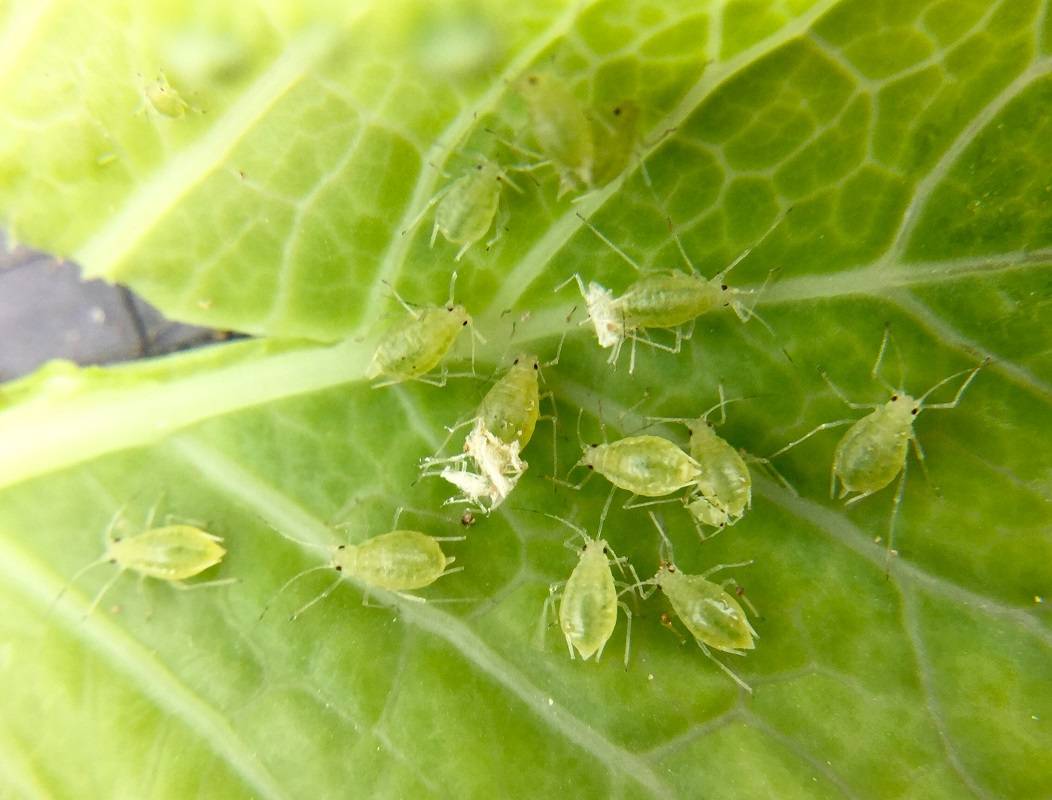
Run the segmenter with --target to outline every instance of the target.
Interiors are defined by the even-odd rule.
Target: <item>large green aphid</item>
[[[471,326],[472,320],[464,306],[453,302],[456,273],[451,274],[449,298],[443,306],[412,306],[395,293],[395,297],[409,315],[409,319],[402,321],[387,331],[374,354],[365,374],[367,379],[382,378],[386,379],[372,385],[377,388],[415,379],[433,385],[444,385],[447,375],[444,371],[436,378],[427,378],[427,374],[438,365],[452,347],[463,328]],[[481,338],[476,332],[472,331],[473,337]]]
[[[363,604],[368,604],[370,588],[393,592],[408,600],[423,601],[421,597],[406,592],[429,586],[445,575],[460,571],[462,567],[450,568],[456,557],[444,555],[440,543],[446,541],[461,541],[465,537],[434,537],[414,530],[396,529],[402,509],[397,509],[391,531],[371,538],[359,544],[343,544],[325,547],[316,543],[299,540],[275,529],[283,538],[310,547],[323,547],[328,550],[330,558],[327,564],[306,569],[295,575],[283,584],[260,614],[261,619],[274,600],[295,582],[304,576],[322,570],[334,570],[340,575],[330,586],[291,615],[290,619],[295,619],[319,602],[325,599],[346,579],[359,582],[364,588]]]
[[[92,568],[108,563],[116,566],[117,570],[95,595],[85,615],[92,614],[104,596],[125,571],[133,571],[143,578],[149,577],[164,581],[178,589],[192,589],[229,584],[237,579],[231,578],[188,584],[182,582],[220,563],[226,551],[221,545],[222,539],[190,524],[169,524],[154,528],[153,523],[156,506],[149,513],[142,533],[127,537],[114,536],[114,532],[124,510],[117,510],[104,532],[105,552],[101,557],[82,568],[70,580],[70,585]],[[54,602],[65,592],[65,587]]]
[[[753,295],[753,291],[734,288],[726,284],[726,276],[760,244],[779,225],[780,219],[752,246],[740,254],[733,262],[710,279],[700,275],[687,256],[678,236],[674,236],[685,262],[691,271],[687,273],[679,270],[655,271],[648,272],[582,216],[578,218],[603,242],[642,275],[619,296],[615,297],[612,291],[593,281],[586,286],[580,274],[576,273],[556,287],[556,292],[575,280],[585,301],[589,320],[593,324],[599,345],[604,348],[613,348],[607,362],[616,364],[626,338],[632,342],[629,372],[634,372],[636,342],[640,342],[672,353],[679,353],[683,341],[691,338],[697,317],[716,309],[729,306],[743,323],[755,317],[755,302],[747,306],[742,298]],[[670,345],[655,341],[646,334],[647,329],[665,329],[674,331],[674,342]]]
[[[652,512],[651,517],[662,539],[662,557],[658,571],[652,578],[637,584],[644,600],[659,588],[668,599],[674,612],[706,656],[743,688],[751,693],[751,687],[725,665],[714,657],[709,648],[740,656],[755,647],[755,639],[759,638],[738,601],[726,590],[726,586],[735,583],[732,579],[718,584],[707,579],[720,570],[750,565],[752,561],[732,564],[719,564],[699,575],[684,574],[675,565],[669,540]],[[669,620],[663,619],[663,624],[675,633],[674,628]],[[648,592],[640,588],[647,585],[654,587]]]
[[[860,419],[848,418],[822,424],[772,454],[773,458],[800,444],[821,431],[851,424],[835,449],[830,478],[830,496],[845,499],[845,505],[853,504],[886,487],[898,476],[899,482],[893,501],[889,524],[887,548],[889,557],[896,553],[894,546],[895,523],[903,494],[908,465],[907,454],[911,442],[919,463],[924,467],[924,454],[913,428],[915,418],[924,410],[954,409],[985,361],[972,369],[955,373],[939,381],[917,399],[900,388],[895,388],[878,374],[891,336],[887,328],[870,375],[892,394],[885,403],[855,403],[822,372],[823,377],[837,396],[852,409],[871,409],[871,413]],[[961,375],[967,375],[952,401],[938,404],[925,404],[925,399],[938,389]],[[838,495],[836,488],[838,480],[841,488]]]
[[[620,594],[610,566],[615,563],[624,575],[626,559],[617,557],[603,538],[591,538],[584,529],[558,516],[545,514],[575,531],[575,535],[563,544],[579,554],[578,562],[567,581],[551,585],[543,608],[538,631],[538,640],[542,642],[549,612],[554,603],[558,604],[557,619],[571,658],[575,658],[575,651],[585,661],[593,656],[598,661],[616,626],[618,607],[624,611],[628,626],[625,645],[624,662],[627,669],[630,652],[632,614],[627,605],[619,599]],[[629,564],[636,585],[640,584]],[[583,546],[576,543],[578,537],[583,541]]]

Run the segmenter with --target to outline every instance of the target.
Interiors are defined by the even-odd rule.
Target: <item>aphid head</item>
[[[459,304],[448,303],[445,308],[447,313],[464,327],[470,326],[472,319],[464,306]]]
[[[519,353],[513,361],[513,367],[523,371],[539,371],[540,364],[539,359],[536,355]]]
[[[892,394],[885,406],[889,410],[897,416],[907,418],[911,418],[919,414],[921,406],[920,402],[908,394],[900,390]]]
[[[575,467],[584,466],[590,470],[594,470],[602,448],[599,444],[593,443],[586,446],[579,461],[575,465]]]

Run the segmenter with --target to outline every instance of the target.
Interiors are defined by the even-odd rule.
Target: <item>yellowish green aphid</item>
[[[364,585],[363,604],[368,604],[370,588],[396,593],[405,599],[421,602],[425,599],[407,592],[429,586],[441,577],[461,570],[463,568],[449,568],[456,558],[444,555],[440,543],[444,541],[460,541],[465,537],[435,537],[413,530],[397,529],[371,538],[359,544],[343,544],[327,547],[330,556],[328,564],[307,569],[290,578],[277,592],[260,614],[261,619],[273,601],[297,580],[308,574],[323,570],[334,570],[340,575],[329,587],[290,616],[295,619],[331,594],[345,578]],[[321,547],[315,543],[302,541],[278,531],[285,538],[306,546]],[[398,509],[392,527],[396,528],[402,509]]]
[[[153,528],[156,506],[149,514],[142,533],[126,537],[116,537],[114,531],[123,514],[123,509],[118,510],[104,532],[105,552],[99,559],[85,566],[70,579],[70,585],[92,568],[107,563],[115,565],[118,569],[96,594],[86,614],[92,614],[104,596],[124,572],[133,571],[143,578],[149,577],[161,580],[178,589],[192,589],[229,584],[237,580],[232,578],[189,584],[182,582],[220,563],[226,551],[221,545],[222,539],[195,526],[187,524],[171,524]],[[55,601],[65,592],[65,587]]]
[[[162,71],[157,79],[146,86],[144,91],[146,98],[153,109],[164,116],[171,118],[182,118],[190,108],[189,104],[184,100],[176,89],[171,85]]]
[[[680,418],[650,417],[654,421],[678,422],[686,425],[690,432],[690,455],[700,466],[702,472],[696,482],[696,488],[684,499],[687,509],[697,524],[720,529],[735,524],[751,506],[752,478],[744,456],[716,433],[708,417],[714,411],[721,410],[721,425],[725,420],[725,406],[732,401],[724,400],[722,384],[719,388],[720,402],[696,418]]]
[[[889,557],[894,554],[894,533],[896,517],[902,499],[907,469],[907,452],[911,442],[920,465],[924,466],[924,454],[913,428],[915,419],[922,411],[955,408],[966,390],[986,361],[971,369],[958,372],[941,380],[918,398],[914,398],[902,389],[893,387],[880,376],[879,371],[889,341],[890,331],[886,328],[881,346],[870,375],[890,393],[890,399],[883,403],[854,403],[822,372],[823,377],[840,399],[852,409],[872,409],[868,415],[860,419],[845,419],[824,423],[774,453],[770,458],[778,456],[823,430],[846,425],[851,425],[836,447],[831,470],[830,495],[843,499],[848,506],[882,489],[899,476],[899,484],[892,504],[887,545]],[[925,405],[925,399],[938,389],[962,375],[967,376],[951,402]],[[838,495],[835,486],[839,480],[841,487]]]
[[[689,260],[677,235],[676,241],[691,273],[673,270],[647,272],[582,216],[577,216],[603,242],[642,275],[619,296],[615,297],[612,291],[593,281],[587,285],[577,272],[557,287],[556,292],[575,280],[586,304],[589,321],[593,324],[599,345],[604,348],[612,348],[608,363],[617,364],[624,341],[631,340],[632,344],[629,373],[634,372],[636,342],[641,342],[657,349],[678,353],[684,340],[692,338],[695,320],[701,315],[718,308],[730,307],[743,323],[757,317],[753,305],[746,305],[742,298],[752,293],[726,284],[726,275],[745,258],[774,230],[778,223],[772,226],[757,243],[740,254],[733,262],[711,278],[702,277]],[[674,331],[674,342],[670,345],[657,342],[646,334],[647,329],[665,329]]]
[[[560,177],[559,196],[580,186],[587,188],[592,187],[596,153],[592,124],[584,108],[563,81],[551,74],[542,72],[531,72],[520,78],[516,85],[527,105],[532,135],[543,156],[553,164]]]
[[[660,497],[694,485],[703,474],[700,465],[690,456],[669,440],[653,435],[629,436],[609,443],[587,445],[576,466],[583,466],[603,476],[616,487],[628,490],[633,496]]]
[[[630,652],[632,614],[627,605],[619,599],[619,591],[611,570],[611,564],[616,564],[623,574],[625,560],[614,555],[607,542],[601,538],[591,538],[584,529],[558,516],[545,514],[549,518],[557,520],[575,531],[575,535],[565,542],[566,546],[579,554],[578,562],[567,581],[561,584],[552,584],[543,608],[537,638],[541,644],[552,604],[558,603],[557,619],[571,658],[575,658],[575,651],[584,661],[594,656],[597,662],[616,626],[618,606],[625,612],[628,626],[625,649],[624,662],[627,669]],[[583,542],[583,546],[574,543],[578,536]]]
[[[467,424],[473,427],[466,438],[462,453],[447,458],[431,457],[421,461],[422,476],[439,475],[459,488],[462,494],[447,502],[472,504],[487,514],[504,501],[528,466],[519,455],[529,442],[540,419],[539,360],[536,355],[519,355],[511,367],[490,389],[484,397],[474,417],[450,429],[450,434]]]
[[[481,160],[461,176],[441,190],[425,207],[407,229],[412,229],[435,206],[434,224],[430,242],[433,247],[438,234],[442,234],[447,241],[462,245],[454,259],[458,261],[471,246],[484,238],[492,226],[500,208],[503,187],[507,185],[516,191],[521,191],[510,179],[505,171],[499,165],[487,160]],[[487,248],[496,242],[502,232],[502,225],[499,221],[494,235],[486,244]]]
[[[449,299],[443,306],[412,306],[395,293],[395,297],[410,316],[386,332],[375,352],[366,372],[367,379],[385,378],[372,386],[377,388],[412,380],[417,380],[439,386],[445,385],[447,375],[444,371],[436,380],[424,377],[438,365],[454,344],[462,329],[471,326],[471,318],[464,306],[453,303],[453,294],[457,273],[451,275]],[[481,338],[473,331],[473,336]]]
[[[715,658],[709,648],[736,655],[745,655],[744,651],[754,649],[757,636],[739,602],[724,588],[731,580],[722,585],[708,580],[709,576],[724,569],[745,566],[753,562],[717,565],[700,575],[683,574],[676,566],[671,555],[671,545],[656,518],[651,512],[651,517],[661,536],[663,553],[658,572],[651,579],[639,583],[638,587],[649,585],[655,587],[649,592],[640,590],[644,600],[659,588],[668,599],[676,615],[705,654],[739,685],[751,693],[751,688],[735,673]]]

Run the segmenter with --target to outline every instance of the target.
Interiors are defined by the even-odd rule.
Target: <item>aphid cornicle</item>
[[[439,192],[424,208],[416,219],[407,227],[407,231],[415,227],[431,208],[435,207],[434,222],[430,242],[432,246],[440,232],[447,241],[462,245],[454,259],[458,261],[472,245],[484,238],[492,226],[500,208],[503,187],[507,185],[516,191],[521,191],[510,179],[505,170],[489,160],[482,160]],[[492,239],[486,243],[487,249],[501,236],[502,226],[498,220],[497,228]]]
[[[438,365],[453,345],[463,328],[471,326],[471,318],[464,306],[453,303],[453,294],[457,273],[451,275],[449,299],[443,306],[431,306],[413,307],[395,293],[395,297],[410,317],[386,332],[375,352],[365,374],[368,379],[382,377],[387,379],[372,385],[377,388],[416,379],[434,385],[444,385],[446,376],[444,372],[437,380],[423,377]],[[481,338],[476,332],[472,331],[473,337]]]
[[[575,536],[565,542],[566,546],[579,554],[578,562],[566,583],[551,585],[542,612],[537,639],[542,642],[548,615],[553,603],[558,603],[557,619],[571,658],[575,658],[575,651],[585,661],[593,656],[598,661],[616,626],[618,607],[625,612],[628,624],[624,660],[627,669],[630,652],[632,614],[627,605],[619,599],[620,594],[610,566],[615,563],[622,571],[625,560],[614,555],[606,541],[601,538],[591,538],[584,529],[560,517],[544,514],[575,530]],[[583,547],[573,544],[578,536],[584,541]]]
[[[675,565],[669,540],[652,512],[651,517],[662,539],[662,556],[658,572],[652,578],[637,584],[644,600],[659,588],[668,599],[674,611],[705,655],[738,684],[751,693],[751,687],[725,665],[714,657],[709,648],[736,655],[744,655],[744,651],[753,649],[759,636],[753,628],[740,604],[725,588],[726,582],[723,586],[707,579],[722,569],[746,566],[753,562],[716,565],[700,575],[683,574]],[[647,585],[655,587],[648,593],[640,588]],[[674,627],[667,625],[674,632]]]
[[[726,283],[726,275],[765,240],[781,221],[776,221],[758,241],[712,278],[706,278],[698,273],[674,231],[673,235],[682,256],[691,272],[687,273],[675,269],[647,272],[579,213],[578,218],[603,242],[642,275],[619,296],[615,297],[612,291],[593,281],[586,284],[578,272],[556,287],[556,292],[575,280],[585,301],[588,317],[594,328],[600,347],[612,349],[608,362],[616,365],[626,338],[632,341],[629,373],[634,372],[636,341],[673,353],[678,353],[684,340],[691,338],[696,319],[707,312],[723,307],[730,307],[743,323],[755,318],[762,321],[754,311],[755,302],[748,307],[741,298],[753,292],[732,287]],[[674,331],[674,342],[670,345],[657,342],[644,334],[647,329],[666,329]]]
[[[588,187],[592,185],[595,160],[595,146],[592,123],[581,104],[564,83],[551,74],[540,72],[533,72],[521,77],[516,86],[526,102],[532,134],[543,156],[553,164],[560,177],[559,196],[580,186]]]
[[[260,614],[261,619],[273,601],[297,580],[308,574],[322,570],[334,570],[340,575],[329,587],[291,615],[290,619],[295,619],[317,603],[328,597],[344,579],[356,580],[365,587],[363,604],[368,604],[368,589],[377,589],[393,592],[406,599],[421,602],[425,599],[407,592],[431,585],[441,577],[461,570],[463,568],[449,568],[456,558],[444,554],[439,543],[445,541],[460,541],[465,537],[434,537],[414,530],[396,529],[387,533],[372,537],[359,544],[344,544],[326,547],[330,555],[328,564],[307,569],[295,575],[283,584]],[[298,540],[278,530],[279,534],[291,541],[310,547],[324,547],[316,543]],[[402,509],[398,509],[392,527],[396,527]]]
[[[886,328],[878,355],[870,374],[890,393],[890,399],[883,403],[854,403],[822,372],[823,377],[837,396],[852,409],[869,409],[870,413],[860,419],[844,419],[822,424],[775,452],[770,458],[778,456],[824,430],[845,425],[851,425],[836,447],[831,469],[830,494],[853,504],[886,487],[898,476],[900,481],[893,500],[889,526],[887,550],[889,557],[895,553],[894,546],[895,521],[902,499],[907,469],[907,452],[911,443],[919,462],[924,466],[924,454],[913,428],[915,419],[922,411],[955,408],[966,390],[986,361],[969,370],[957,372],[939,381],[919,398],[914,398],[902,389],[893,387],[880,377],[879,371],[889,341],[890,331]],[[925,404],[925,399],[938,389],[961,375],[967,375],[952,401],[938,404]],[[835,493],[838,479],[841,485],[840,493]]]
[[[104,532],[105,552],[100,558],[79,570],[70,580],[70,585],[92,568],[107,563],[115,565],[118,569],[96,594],[86,614],[91,614],[104,596],[124,572],[131,571],[139,574],[141,578],[151,577],[161,580],[178,589],[193,589],[235,583],[234,577],[186,585],[184,581],[220,563],[226,551],[221,545],[222,539],[193,525],[185,524],[170,524],[154,528],[153,523],[156,506],[148,516],[142,533],[122,538],[112,535],[123,514],[123,508],[117,511]],[[65,592],[65,587],[55,601]]]

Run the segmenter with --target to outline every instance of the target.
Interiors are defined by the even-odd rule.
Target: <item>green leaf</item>
[[[88,273],[127,282],[177,318],[276,336],[123,367],[79,369],[60,362],[0,390],[0,793],[19,796],[494,797],[1043,797],[1052,783],[1052,629],[1044,602],[1052,584],[1050,290],[1052,286],[1052,15],[1042,2],[743,2],[652,6],[627,0],[586,5],[290,5],[68,4],[9,6],[0,38],[0,210],[19,238],[80,262]],[[558,476],[576,460],[578,408],[585,437],[619,436],[644,424],[637,414],[694,415],[714,403],[720,383],[733,399],[721,436],[764,456],[821,423],[852,416],[817,373],[822,369],[857,402],[883,402],[887,393],[869,374],[886,323],[895,337],[883,373],[916,396],[946,376],[990,358],[955,410],[919,416],[928,480],[911,457],[890,569],[884,551],[894,486],[847,507],[827,496],[835,431],[818,435],[776,462],[799,496],[754,470],[755,506],[739,524],[702,545],[679,506],[658,507],[685,572],[753,559],[733,574],[757,608],[758,647],[743,658],[719,655],[755,688],[752,697],[660,626],[660,596],[635,608],[630,669],[622,669],[623,617],[600,663],[570,661],[555,629],[540,650],[532,639],[550,583],[566,579],[575,562],[562,526],[534,512],[556,512],[595,530],[607,488],[596,478],[578,493],[547,481],[555,456],[545,427],[525,451],[531,467],[506,505],[464,530],[438,479],[417,480],[417,466],[480,401],[484,380],[373,389],[362,378],[381,326],[401,315],[382,280],[418,303],[443,300],[457,247],[406,226],[475,152],[503,153],[486,126],[529,144],[522,106],[508,84],[531,66],[555,71],[590,105],[633,99],[642,110],[649,189],[635,158],[624,177],[572,204],[548,171],[507,196],[509,229],[491,251],[477,245],[459,263],[458,294],[490,342],[476,354],[480,376],[501,370],[519,348],[550,358],[569,331],[559,364],[544,371],[558,407]],[[635,273],[580,223],[579,212],[648,268],[680,263],[666,215],[698,270],[711,276],[778,223],[727,281],[754,290],[778,267],[758,306],[774,335],[725,311],[703,316],[680,354],[639,347],[635,375],[610,367],[589,329],[567,321],[574,290],[551,291],[575,272],[621,291]],[[361,607],[362,588],[347,585],[293,624],[286,618],[332,580],[312,574],[275,600],[277,588],[324,555],[278,536],[329,544],[385,532],[398,505],[441,514],[406,513],[414,527],[467,540],[444,545],[465,569],[419,592],[429,604],[383,596],[384,608]],[[80,618],[108,575],[100,566],[51,606],[73,572],[99,556],[102,530],[121,506],[132,531],[160,498],[161,512],[201,520],[229,549],[215,576],[240,578],[238,585],[186,593],[124,575],[95,614]],[[645,576],[656,568],[658,538],[644,512],[615,504],[603,536]],[[140,110],[146,86],[161,72],[191,108],[181,117]],[[466,335],[450,364],[467,367]],[[652,429],[685,444],[684,430]]]

